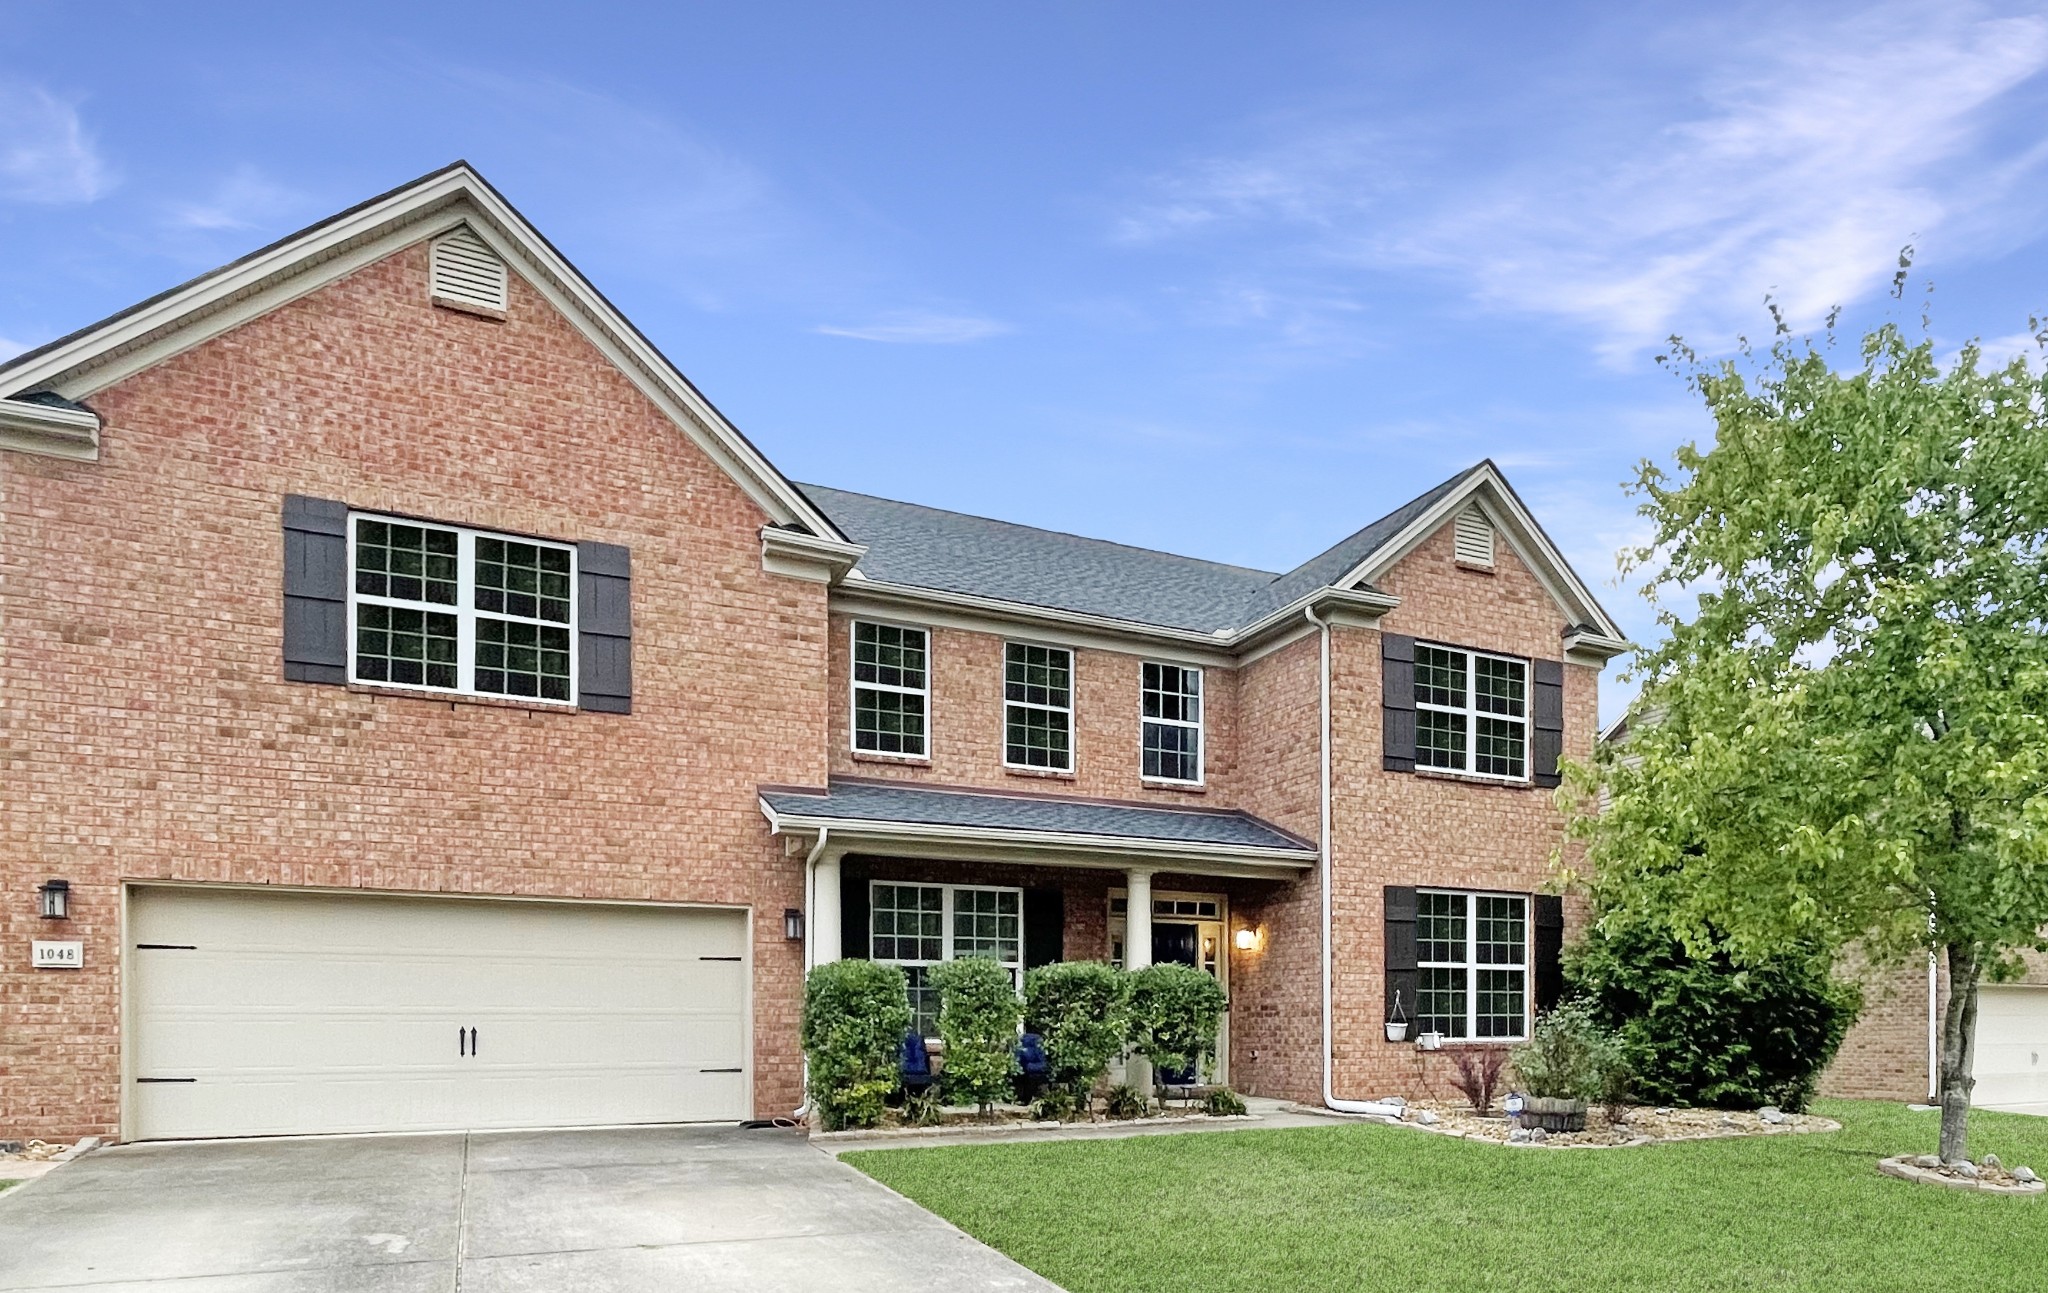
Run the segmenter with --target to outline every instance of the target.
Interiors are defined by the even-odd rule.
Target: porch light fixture
[[[1259,943],[1259,936],[1257,931],[1250,927],[1244,927],[1236,931],[1234,938],[1235,946],[1239,951],[1248,952],[1257,950]]]
[[[787,908],[783,914],[785,939],[794,942],[801,942],[805,935],[804,914],[801,909]]]
[[[66,880],[53,878],[38,887],[40,917],[47,919],[68,919],[69,884]]]

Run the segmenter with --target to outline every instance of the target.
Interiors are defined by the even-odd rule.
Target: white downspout
[[[815,865],[826,847],[830,830],[830,826],[821,826],[816,840],[805,861],[804,932],[803,967],[806,979],[814,963],[814,934],[813,913],[815,886]],[[791,1116],[798,1121],[807,1117],[812,1105],[809,1089],[808,1056],[803,1059],[803,1100]]]
[[[1307,619],[1320,631],[1320,819],[1319,852],[1321,896],[1322,1066],[1324,1104],[1333,1111],[1398,1118],[1405,1112],[1401,1106],[1336,1098],[1334,1086],[1333,941],[1332,773],[1332,669],[1330,624],[1316,614],[1313,605],[1303,608]]]
[[[1938,975],[1937,954],[1931,950],[1928,957],[1927,1000],[1928,1104],[1940,1103],[1940,1087],[1939,1070],[1940,1048]]]

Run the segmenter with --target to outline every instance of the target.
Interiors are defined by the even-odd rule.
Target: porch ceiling
[[[1202,875],[1286,878],[1313,867],[1317,856],[1313,844],[1253,815],[1233,810],[1177,809],[1047,796],[958,790],[834,778],[826,788],[762,787],[759,802],[774,834],[813,844],[823,833],[834,853],[881,852],[902,856],[1112,869],[1142,866]]]

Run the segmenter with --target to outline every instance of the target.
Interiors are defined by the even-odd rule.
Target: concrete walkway
[[[903,1289],[1058,1291],[1049,1283],[788,1132],[720,1127],[134,1145],[101,1150],[0,1195],[0,1290],[69,1288],[104,1293],[484,1293],[653,1290],[829,1290],[833,1293],[902,1293]]]

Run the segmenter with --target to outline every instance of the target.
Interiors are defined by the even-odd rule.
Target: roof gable
[[[78,331],[0,364],[0,401],[26,408],[24,397],[41,394],[77,401],[404,248],[464,225],[576,326],[777,523],[834,540],[845,537],[592,284],[471,167],[460,161],[343,212]]]

